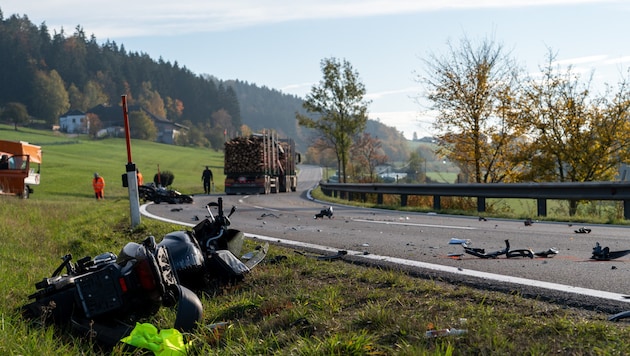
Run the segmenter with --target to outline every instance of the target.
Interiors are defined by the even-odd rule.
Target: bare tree
[[[373,137],[368,133],[363,133],[355,142],[351,149],[352,160],[354,169],[358,174],[367,174],[369,177],[369,182],[375,182],[374,172],[375,173],[376,166],[386,163],[388,159],[382,148],[382,143],[377,137]]]

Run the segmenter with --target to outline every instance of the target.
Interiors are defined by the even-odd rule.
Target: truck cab
[[[21,141],[10,141],[0,140],[0,195],[15,195],[25,199],[33,192],[32,186],[40,184],[40,171],[42,159],[42,154],[41,147]]]

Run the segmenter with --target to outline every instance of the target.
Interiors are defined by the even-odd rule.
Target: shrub
[[[153,181],[156,185],[160,185],[164,187],[166,187],[171,186],[174,180],[174,175],[172,172],[168,171],[161,171],[163,172],[156,173],[154,176]]]

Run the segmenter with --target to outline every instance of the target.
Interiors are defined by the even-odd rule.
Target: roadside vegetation
[[[607,315],[495,292],[490,292],[409,275],[402,271],[355,265],[342,261],[322,262],[279,246],[271,246],[268,257],[240,284],[203,298],[204,312],[203,323],[195,333],[186,336],[193,344],[191,354],[216,355],[388,355],[531,354],[622,355],[630,348],[630,330],[625,323],[608,323]],[[109,251],[116,253],[129,241],[139,242],[149,235],[159,237],[184,227],[143,218],[139,226],[131,230],[126,190],[118,181],[126,162],[124,139],[94,141],[68,138],[22,129],[12,138],[13,130],[7,128],[2,134],[9,139],[20,139],[44,145],[42,182],[30,199],[24,200],[9,196],[0,197],[0,286],[5,292],[1,302],[0,353],[10,355],[57,355],[125,354],[121,346],[111,350],[100,350],[87,339],[53,327],[42,327],[24,320],[18,312],[37,282],[51,274],[66,253],[71,253],[76,259]],[[220,166],[220,156],[217,152],[132,141],[134,160],[140,167],[159,166],[175,174],[174,186],[186,193],[200,193],[202,165]],[[109,178],[105,201],[94,201],[89,181],[94,170]],[[147,321],[162,329],[171,327],[175,316],[173,310],[164,309]],[[464,329],[465,333],[458,336],[425,337],[427,330]],[[215,170],[215,182],[221,183],[221,169]],[[256,246],[256,241],[247,241],[246,251]],[[150,168],[143,168],[146,178],[154,173]],[[223,325],[217,329],[209,327],[216,324]]]
[[[194,346],[190,354],[217,355],[392,355],[527,354],[622,355],[630,348],[630,330],[625,323],[606,322],[606,315],[523,298],[519,296],[480,290],[411,276],[401,271],[373,268],[340,261],[320,261],[278,246],[272,246],[266,260],[249,274],[242,283],[203,298],[204,312],[203,323],[195,333],[186,336]],[[124,354],[122,346],[112,350],[99,350],[85,338],[51,327],[45,328],[22,319],[17,310],[34,290],[34,283],[51,274],[64,254],[71,253],[77,258],[109,251],[116,253],[129,241],[139,241],[150,234],[158,237],[183,227],[146,219],[133,231],[129,227],[128,203],[123,199],[97,202],[87,197],[79,197],[71,201],[40,199],[21,200],[10,197],[0,197],[0,260],[1,286],[5,293],[1,302],[2,328],[0,335],[0,353],[10,355],[55,355]],[[175,316],[173,310],[163,309],[148,321],[161,329],[171,328]],[[425,338],[426,330],[448,328],[465,329],[464,335]],[[257,241],[247,241],[247,249],[254,247]],[[211,329],[212,324],[221,324],[219,329]]]

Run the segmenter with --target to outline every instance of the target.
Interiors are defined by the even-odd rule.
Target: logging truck
[[[300,163],[300,155],[295,152],[295,143],[293,139],[280,139],[274,134],[265,131],[245,137],[237,137],[225,142],[224,172],[226,176],[225,183],[225,193],[229,195],[240,194],[265,194],[291,191],[295,192],[297,188],[296,164]]]
[[[33,191],[32,186],[40,183],[40,167],[42,160],[42,151],[40,146],[33,145],[22,141],[12,141],[0,140],[0,195],[15,195],[26,199]]]

